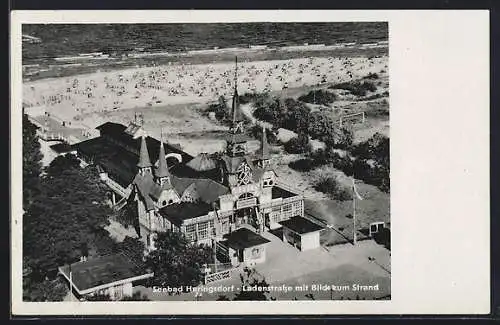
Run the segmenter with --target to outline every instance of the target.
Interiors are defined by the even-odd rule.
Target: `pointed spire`
[[[232,119],[233,127],[240,121],[242,120],[241,115],[241,113],[239,107],[239,97],[237,89],[238,83],[238,75],[237,56],[235,59],[235,66],[234,87],[234,91],[232,105]]]
[[[139,157],[139,163],[138,161],[137,167],[141,168],[145,168],[153,166],[152,165],[150,159],[149,154],[146,143],[145,137],[146,136],[142,135],[141,140],[141,145]]]
[[[158,167],[156,171],[156,177],[160,179],[161,178],[168,177],[169,175],[165,152],[163,140],[163,128],[161,131],[160,148],[158,164]]]
[[[268,160],[269,158],[269,146],[267,140],[266,130],[264,126],[263,125],[262,133],[261,150],[260,149],[261,157],[259,157],[263,160]]]

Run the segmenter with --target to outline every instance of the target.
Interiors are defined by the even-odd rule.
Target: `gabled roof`
[[[201,201],[207,203],[212,203],[216,201],[219,197],[230,192],[229,188],[221,184],[210,179],[204,179],[182,178],[174,176],[171,176],[171,181],[172,185],[178,194],[182,196],[187,188],[192,184],[195,184],[197,192]]]
[[[260,245],[270,242],[271,241],[250,230],[246,228],[241,228],[224,236],[226,239],[226,244],[230,247],[234,249],[243,249]]]
[[[154,198],[153,194],[158,192],[162,193],[159,184],[155,183],[153,176],[151,174],[147,174],[143,175],[137,174],[132,183],[138,188],[138,193],[143,200],[147,210],[153,210],[155,207],[154,203],[157,199],[153,200]]]
[[[145,202],[147,209],[154,209],[154,204],[159,198],[162,192],[171,188],[173,188],[181,198],[188,187],[194,184],[198,195],[201,201],[208,204],[214,202],[222,195],[229,193],[230,189],[225,186],[210,179],[205,179],[183,178],[172,175],[170,177],[170,184],[166,183],[162,186],[155,182],[153,177],[150,173],[143,176],[138,173],[132,182],[137,186],[141,196]]]
[[[199,155],[195,157],[185,165],[196,171],[206,171],[211,170],[217,168],[217,163],[215,159],[211,157],[208,153],[200,153]]]
[[[238,167],[244,162],[246,162],[251,169],[254,170],[257,168],[250,159],[246,156],[239,156],[231,157],[226,154],[221,157],[221,159],[228,173],[232,173],[231,174],[236,172]]]
[[[175,203],[164,207],[159,210],[160,215],[167,219],[173,223],[179,226],[186,220],[202,216],[207,215],[212,209],[211,205],[203,202],[198,202],[194,203],[190,202],[182,202],[180,203]]]

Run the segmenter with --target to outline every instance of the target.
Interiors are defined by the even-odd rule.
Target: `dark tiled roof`
[[[208,171],[217,168],[217,163],[209,154],[205,153],[200,153],[200,154],[187,163],[186,165],[194,170],[199,172],[202,171]]]
[[[121,145],[127,148],[136,154],[136,158],[135,165],[139,161],[139,157],[141,138],[134,139],[131,135],[124,132],[126,128],[124,125],[108,122],[96,128],[100,130],[102,136],[103,135],[108,136],[116,141],[117,145]],[[155,162],[158,160],[160,147],[160,141],[148,136],[145,139],[151,162]],[[177,153],[181,155],[184,163],[192,159],[192,156],[181,150],[179,146],[167,143],[164,143],[166,154],[173,153]]]
[[[155,175],[159,178],[164,177],[168,177],[169,175],[167,162],[165,156],[165,151],[163,143],[161,143],[160,146],[160,150],[158,162],[158,167],[155,171]]]
[[[177,225],[181,225],[184,220],[190,219],[201,216],[207,215],[212,209],[211,205],[203,202],[194,203],[188,202],[182,202],[180,203],[175,203],[167,206],[160,209],[159,212],[162,216]]]
[[[292,218],[284,221],[279,222],[282,226],[291,230],[299,234],[303,234],[321,230],[323,229],[323,227],[304,218],[299,216],[296,216]]]
[[[122,133],[126,130],[126,126],[125,126],[121,124],[111,122],[107,122],[95,128],[102,132],[100,133],[113,134],[118,135]]]
[[[133,180],[137,172],[137,165],[139,158],[141,138],[134,139],[123,131],[127,128],[120,124],[108,122],[96,128],[100,130],[102,136],[84,141],[71,146],[81,154],[93,158],[94,162],[100,165],[110,176],[114,180],[122,186],[126,188]],[[155,162],[158,160],[160,148],[160,142],[154,138],[146,137],[146,143],[151,161]],[[176,146],[168,144],[164,144],[166,153],[177,153],[181,155],[184,162],[190,161],[193,157],[182,151]]]
[[[181,178],[173,176],[171,180],[172,185],[181,197],[184,192],[190,185],[194,183],[196,187],[197,192],[200,198],[200,200],[206,203],[210,203],[214,202],[222,195],[229,193],[229,188],[210,179],[203,179]]]
[[[222,155],[221,159],[228,173],[235,173],[237,169],[241,164],[242,162],[246,162],[253,171],[257,168],[250,159],[249,159],[245,156],[239,156],[231,157],[227,155]]]
[[[145,137],[141,137],[141,143],[140,147],[139,160],[137,166],[140,168],[147,167],[151,167],[152,165],[150,157],[146,143]]]
[[[273,199],[278,198],[287,198],[298,195],[291,192],[281,188],[277,186],[273,186],[272,191],[272,197]]]
[[[204,178],[213,180],[217,182],[221,182],[222,178],[222,174],[220,168],[204,171],[197,171],[186,165],[179,164],[174,166],[170,169],[170,173],[178,177],[185,178]]]
[[[50,148],[59,154],[61,153],[65,153],[70,152],[74,150],[72,146],[66,143],[60,143],[50,146]]]
[[[71,264],[71,273],[72,281],[77,290],[81,292],[98,286],[109,284],[118,281],[128,279],[142,275],[146,275],[144,269],[137,266],[128,258],[121,254],[114,255],[111,255],[93,258],[83,262],[79,262]],[[67,278],[69,278],[69,266],[67,265],[60,268],[60,271],[64,273]]]
[[[76,144],[71,147],[79,152],[78,153],[91,158],[109,174],[111,178],[120,184],[121,186],[126,188],[132,181],[137,172],[137,156],[129,151],[101,137],[97,137]]]
[[[269,240],[250,230],[246,228],[241,228],[231,233],[226,235],[225,236],[226,240],[226,244],[230,247],[236,249],[242,249],[251,247],[259,245],[270,242]]]
[[[150,174],[143,175],[137,174],[133,180],[133,184],[137,186],[139,194],[142,198],[146,206],[146,210],[150,210],[154,209],[154,203],[159,197],[163,189],[167,189],[170,185],[166,184],[162,187],[154,181],[154,177]]]

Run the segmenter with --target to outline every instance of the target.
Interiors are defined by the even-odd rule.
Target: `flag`
[[[356,188],[355,181],[354,177],[352,180],[353,184],[353,192],[359,200],[363,200],[363,199],[359,193],[358,192]]]

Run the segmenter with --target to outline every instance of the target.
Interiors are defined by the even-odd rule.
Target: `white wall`
[[[301,235],[301,250],[303,251],[318,248],[320,245],[319,238],[320,233],[321,232],[318,231],[310,233]]]

